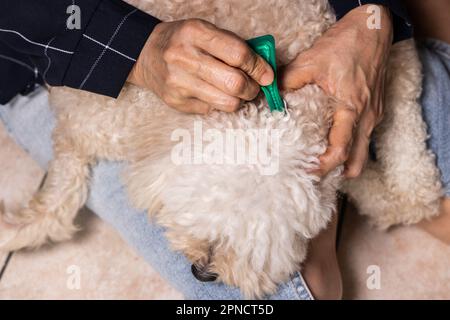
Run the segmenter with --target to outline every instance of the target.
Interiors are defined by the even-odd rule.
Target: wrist
[[[390,9],[386,5],[374,3],[369,3],[356,7],[352,10],[349,12],[359,12],[366,13],[368,12],[368,8],[375,6],[376,6],[380,9],[380,13],[381,13],[383,18],[388,18],[390,19],[392,17]]]
[[[136,60],[136,62],[129,74],[127,80],[128,83],[138,86],[140,86],[141,81],[139,81],[137,74],[138,62]]]
[[[150,47],[150,43],[151,39],[155,37],[161,23],[156,26],[152,33],[147,40],[140,53],[138,57],[127,78],[127,82],[140,87],[145,87],[145,74],[146,70],[145,66],[149,55]]]
[[[375,4],[367,4],[358,7],[352,10],[345,16],[343,20],[347,20],[348,25],[358,26],[359,34],[361,39],[371,38],[375,37],[377,42],[381,44],[391,44],[393,36],[393,27],[392,16],[389,8],[383,5]]]
[[[162,63],[161,59],[157,59],[164,44],[165,40],[160,38],[164,38],[166,26],[171,23],[164,22],[160,22],[149,36],[127,78],[127,82],[140,87],[151,89],[152,72],[155,72],[156,67],[155,63]]]
[[[351,16],[357,18],[365,21],[367,26],[369,26],[371,22],[375,22],[377,19],[381,24],[381,28],[383,28],[383,24],[385,24],[389,27],[392,27],[392,14],[389,8],[383,5],[377,4],[364,4],[366,5],[359,6],[351,10],[345,17]],[[367,27],[370,29],[372,28]]]

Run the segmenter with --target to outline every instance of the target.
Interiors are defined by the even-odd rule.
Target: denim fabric
[[[93,171],[88,207],[115,228],[128,243],[136,250],[165,278],[175,287],[183,293],[187,299],[242,299],[238,290],[219,283],[201,283],[192,276],[189,263],[183,255],[171,251],[164,236],[162,228],[153,223],[149,222],[144,212],[135,211],[129,203],[119,177],[122,163],[100,162]],[[434,40],[427,40],[418,47],[424,68],[424,88],[422,100],[424,118],[428,126],[430,136],[429,145],[437,157],[437,163],[441,171],[446,193],[450,197],[450,45]],[[19,96],[13,99],[8,105],[0,106],[0,118],[18,143],[45,169],[52,155],[50,134],[54,124],[53,116],[49,108],[47,92],[42,88],[25,97]],[[268,299],[277,299],[308,300],[312,297],[300,273],[296,273],[290,281],[280,286],[278,292]]]
[[[229,287],[221,283],[203,283],[194,278],[191,272],[191,263],[181,254],[171,251],[165,237],[163,228],[149,221],[145,213],[133,209],[129,202],[119,177],[123,163],[101,162],[92,171],[92,177],[90,185],[90,193],[87,206],[105,221],[112,225],[131,246],[158,272],[176,288],[182,292],[187,299],[221,299],[228,300],[243,299],[238,289]],[[8,105],[0,106],[0,118],[16,141],[45,169],[52,156],[51,139],[51,133],[54,123],[53,115],[49,108],[47,92],[41,88],[27,96],[17,96]],[[301,275],[297,272],[291,280],[280,286],[278,292],[267,299],[292,300],[311,300],[312,297]]]
[[[421,99],[424,119],[428,126],[429,138],[428,142],[429,148],[433,151],[436,156],[437,164],[441,172],[441,179],[443,183],[445,195],[450,197],[450,44],[434,39],[428,39],[423,41],[419,45],[419,52],[423,67],[424,78],[423,87],[423,93]]]

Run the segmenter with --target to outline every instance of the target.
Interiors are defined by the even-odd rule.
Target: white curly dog
[[[3,225],[1,250],[15,250],[70,239],[75,231],[74,218],[88,196],[89,166],[99,160],[119,160],[129,163],[123,177],[132,201],[137,208],[145,209],[165,228],[172,248],[182,252],[203,272],[217,275],[220,281],[240,288],[246,297],[261,297],[272,292],[295,271],[299,269],[306,255],[307,243],[326,227],[335,208],[336,192],[340,186],[342,168],[337,168],[321,180],[310,172],[327,146],[327,136],[334,104],[317,86],[308,86],[298,91],[283,94],[288,106],[288,114],[271,113],[263,96],[245,104],[239,111],[230,114],[216,111],[204,116],[183,114],[168,107],[151,92],[131,85],[125,85],[118,100],[66,88],[52,88],[50,98],[58,122],[53,134],[54,154],[44,185],[20,212],[2,214]],[[343,188],[355,201],[362,213],[371,215],[379,226],[385,228],[397,223],[411,223],[436,214],[440,192],[439,176],[431,154],[425,147],[426,131],[417,101],[421,88],[420,64],[413,43],[407,41],[393,46],[388,69],[387,98],[385,119],[376,132],[378,162],[370,162],[360,178],[345,184]],[[314,40],[335,22],[335,17],[326,0],[291,1],[287,0],[195,0],[191,1],[129,0],[131,4],[165,21],[194,18],[207,20],[246,39],[271,33],[277,41],[278,64],[284,65],[313,44]],[[270,143],[262,146],[264,152],[277,163],[276,174],[262,174],[259,164],[248,162],[238,164],[216,161],[174,161],[174,152],[180,145],[179,135],[173,134],[181,130],[192,138],[199,122],[204,133],[213,128],[216,135],[225,134],[228,130],[244,132],[241,150],[249,150],[258,132],[277,133],[277,148]],[[199,156],[208,152],[207,139],[203,138],[204,147]],[[233,158],[232,150],[224,150],[224,158]]]

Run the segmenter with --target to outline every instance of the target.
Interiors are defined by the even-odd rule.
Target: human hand
[[[369,29],[367,25],[368,15],[366,6],[361,6],[351,11],[318,39],[313,47],[301,53],[289,64],[282,70],[280,79],[282,87],[286,89],[298,89],[308,84],[316,83],[329,95],[336,99],[337,106],[333,116],[333,123],[329,133],[329,145],[326,152],[320,157],[320,169],[316,172],[320,175],[324,175],[340,165],[345,164],[344,176],[351,178],[359,176],[367,160],[371,133],[382,118],[384,98],[384,87],[387,61],[392,41],[392,24],[389,10],[381,6],[381,29]]]
[[[150,36],[128,79],[132,83],[152,90],[168,105],[181,111],[192,113],[208,113],[211,108],[229,112],[237,110],[241,104],[241,100],[251,100],[256,97],[260,89],[260,85],[267,85],[273,82],[274,76],[272,68],[241,39],[236,35],[228,31],[220,29],[208,22],[197,19],[191,19],[158,24]]]

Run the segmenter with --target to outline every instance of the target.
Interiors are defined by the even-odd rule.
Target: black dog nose
[[[202,282],[211,282],[216,280],[218,276],[217,274],[209,272],[206,267],[201,267],[194,264],[192,264],[191,269],[192,273],[196,279]]]

